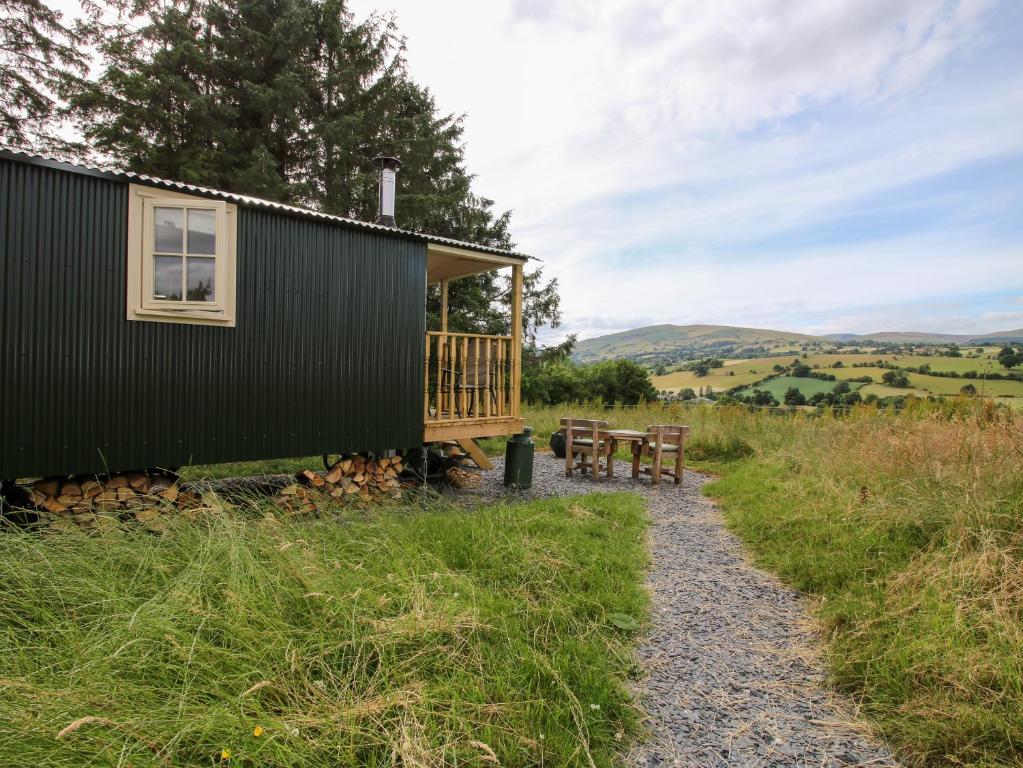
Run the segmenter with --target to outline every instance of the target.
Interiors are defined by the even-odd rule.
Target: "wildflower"
[[[600,705],[598,704],[590,704],[590,709],[595,711],[600,710]]]
[[[221,760],[224,761],[231,759],[231,753],[228,749],[224,748],[221,752]]]
[[[257,725],[253,730],[253,736],[255,737],[259,737],[264,733],[264,729],[260,726]]]

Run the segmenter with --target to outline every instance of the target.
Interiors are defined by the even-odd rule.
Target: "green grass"
[[[1023,382],[1011,380],[994,380],[986,381],[978,379],[972,379],[930,376],[921,374],[909,374],[911,382],[919,389],[923,390],[927,393],[938,395],[951,395],[958,394],[963,385],[972,384],[977,390],[978,394],[997,397],[1012,396],[1019,397],[1023,396]]]
[[[163,537],[126,527],[97,537],[6,532],[0,538],[0,644],[0,764],[12,766],[182,766],[189,765],[306,766],[481,765],[580,765],[610,766],[640,728],[624,682],[633,667],[631,633],[617,627],[646,621],[644,511],[640,498],[622,495],[595,495],[565,500],[486,506],[473,511],[438,506],[356,513],[342,510],[319,520],[282,520],[266,508],[214,512],[194,523],[178,519]]]
[[[524,409],[527,423],[538,428],[537,441],[544,445],[561,417],[606,418],[615,427],[640,428],[656,423],[685,423],[694,427],[686,459],[719,477],[706,491],[721,503],[728,523],[742,538],[759,564],[818,598],[816,615],[823,628],[832,683],[859,704],[861,714],[890,742],[906,765],[1006,766],[1023,764],[1023,495],[1023,434],[1020,414],[994,409],[991,401],[957,397],[936,405],[918,401],[899,414],[863,406],[844,419],[801,412],[781,416],[734,407],[646,406],[608,409],[584,405]]]
[[[338,510],[326,520],[264,519],[265,508],[212,514],[198,523],[177,521],[163,538],[128,529],[93,538],[6,533],[0,540],[0,643],[0,765],[210,765],[228,748],[234,765],[481,764],[490,748],[503,765],[587,765],[584,742],[598,765],[610,765],[639,727],[622,682],[632,668],[630,635],[616,627],[646,616],[642,504],[631,496],[603,496],[466,510],[394,508],[366,514]],[[815,597],[833,684],[856,701],[863,716],[892,744],[905,765],[1020,766],[1023,739],[1023,415],[995,408],[990,400],[957,397],[938,404],[915,402],[900,414],[859,406],[846,418],[800,412],[782,416],[736,407],[642,405],[608,409],[593,403],[523,410],[542,448],[562,417],[605,418],[618,428],[683,422],[693,428],[686,459],[719,477],[708,489],[759,564]],[[503,438],[486,442],[492,452],[503,451]],[[216,467],[188,470],[200,476],[221,471]]]
[[[1023,440],[1018,419],[963,401],[956,413],[923,405],[898,416],[862,408],[846,419],[763,416],[785,424],[767,438],[749,435],[756,456],[716,466],[721,476],[706,491],[721,502],[728,522],[751,548],[759,564],[774,571],[800,589],[820,597],[818,616],[829,642],[828,655],[834,685],[860,703],[862,713],[896,747],[903,762],[913,765],[1023,765]]]
[[[566,417],[607,420],[612,428],[643,430],[649,425],[670,423],[690,425],[693,431],[686,445],[686,459],[702,462],[706,465],[750,455],[753,451],[749,441],[753,434],[760,432],[764,423],[751,419],[745,409],[719,408],[712,406],[686,406],[679,404],[644,404],[637,406],[619,406],[607,407],[597,403],[578,403],[555,406],[527,406],[522,409],[526,424],[534,429],[534,440],[539,451],[548,450],[551,434],[560,428],[560,420]],[[485,450],[491,455],[502,455],[505,449],[506,437],[479,441]],[[631,457],[624,448],[616,456],[623,461]]]
[[[323,468],[322,457],[318,456],[308,457],[286,458],[270,460],[187,466],[180,469],[179,473],[184,480],[218,479],[234,477],[270,474],[294,474],[304,469],[319,470]]]

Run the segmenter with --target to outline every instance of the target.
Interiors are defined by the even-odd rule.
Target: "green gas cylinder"
[[[504,486],[521,490],[530,489],[532,482],[534,451],[535,445],[531,437],[533,429],[527,426],[522,433],[511,437],[506,444],[504,475]]]

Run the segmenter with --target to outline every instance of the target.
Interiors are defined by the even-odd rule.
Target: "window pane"
[[[172,208],[156,207],[154,211],[154,252],[183,253],[183,208]]]
[[[198,210],[189,209],[188,214],[188,232],[187,253],[192,254],[215,254],[216,238],[216,216],[214,211]]]
[[[166,256],[154,256],[154,299],[181,301],[182,297],[182,257]]]
[[[189,257],[188,266],[187,301],[194,301],[215,302],[215,258],[205,258]]]

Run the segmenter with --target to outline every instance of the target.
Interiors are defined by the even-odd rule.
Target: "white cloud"
[[[397,3],[399,26],[408,35],[411,71],[435,90],[443,108],[467,112],[468,157],[481,191],[515,212],[512,229],[523,249],[539,256],[563,284],[566,328],[590,335],[646,322],[728,322],[788,327],[831,307],[849,330],[877,330],[869,317],[881,318],[880,304],[916,302],[930,295],[989,290],[1023,284],[1020,249],[987,244],[981,231],[927,236],[894,234],[860,246],[839,242],[796,253],[755,255],[754,246],[772,235],[828,223],[862,201],[957,170],[1023,153],[1023,78],[1011,71],[986,71],[982,89],[969,67],[981,64],[992,31],[986,22],[994,3],[983,0],[851,0],[825,3],[749,0],[707,3],[700,0],[522,0],[481,3],[439,0],[433,3]],[[356,12],[368,12],[373,0],[359,1]],[[911,211],[917,203],[909,196],[900,202]]]
[[[1023,260],[1023,246],[989,251],[981,261],[961,258],[962,243],[931,237],[921,237],[890,243],[865,253],[854,247],[830,247],[796,251],[782,259],[749,263],[694,261],[678,269],[672,265],[636,270],[625,264],[577,275],[567,297],[579,310],[567,330],[579,331],[583,338],[647,324],[672,323],[708,323],[777,328],[820,333],[890,330],[941,330],[941,322],[965,322],[963,317],[929,317],[917,308],[907,309],[922,297],[983,293],[1000,284],[1005,275],[1017,273]],[[1015,312],[979,317],[973,312],[970,330],[1006,329],[1013,325]],[[620,323],[613,322],[617,317],[601,311],[610,302],[623,309]],[[923,323],[918,327],[884,325],[899,319]],[[627,312],[629,307],[641,308],[641,312]]]
[[[818,247],[782,250],[770,240],[789,232],[827,227],[877,196],[911,216],[927,210],[918,188],[944,174],[1023,155],[1023,56],[1014,48],[1008,66],[987,60],[1011,33],[991,21],[1002,13],[1019,22],[1023,15],[994,0],[837,0],[805,4],[786,0],[467,0],[388,0],[351,0],[358,17],[394,5],[414,76],[434,91],[443,110],[466,113],[468,167],[478,174],[477,190],[513,212],[513,233],[522,249],[539,256],[564,289],[565,330],[590,335],[652,322],[721,322],[812,330],[873,331],[895,321],[943,322],[920,311],[921,300],[938,295],[1023,288],[1023,252],[986,232],[984,220],[1023,208],[1023,183],[973,196],[945,190],[956,216],[935,221],[932,234],[893,231],[855,244],[842,240],[840,227]],[[1013,324],[1012,312],[984,314],[994,327]],[[971,318],[946,313],[947,331]]]
[[[485,189],[530,217],[560,208],[563,200],[644,186],[650,180],[685,179],[691,158],[708,139],[727,139],[739,131],[798,114],[808,106],[842,98],[852,103],[883,99],[911,87],[940,65],[952,51],[968,46],[979,34],[978,18],[988,2],[969,0],[951,6],[926,0],[851,0],[842,3],[736,2],[609,0],[599,3],[565,0],[546,3],[442,1],[428,4],[409,2],[397,6],[400,26],[409,36],[409,56],[416,76],[436,90],[445,108],[468,112],[469,155]],[[353,6],[364,14],[373,8],[374,0],[362,0]]]

